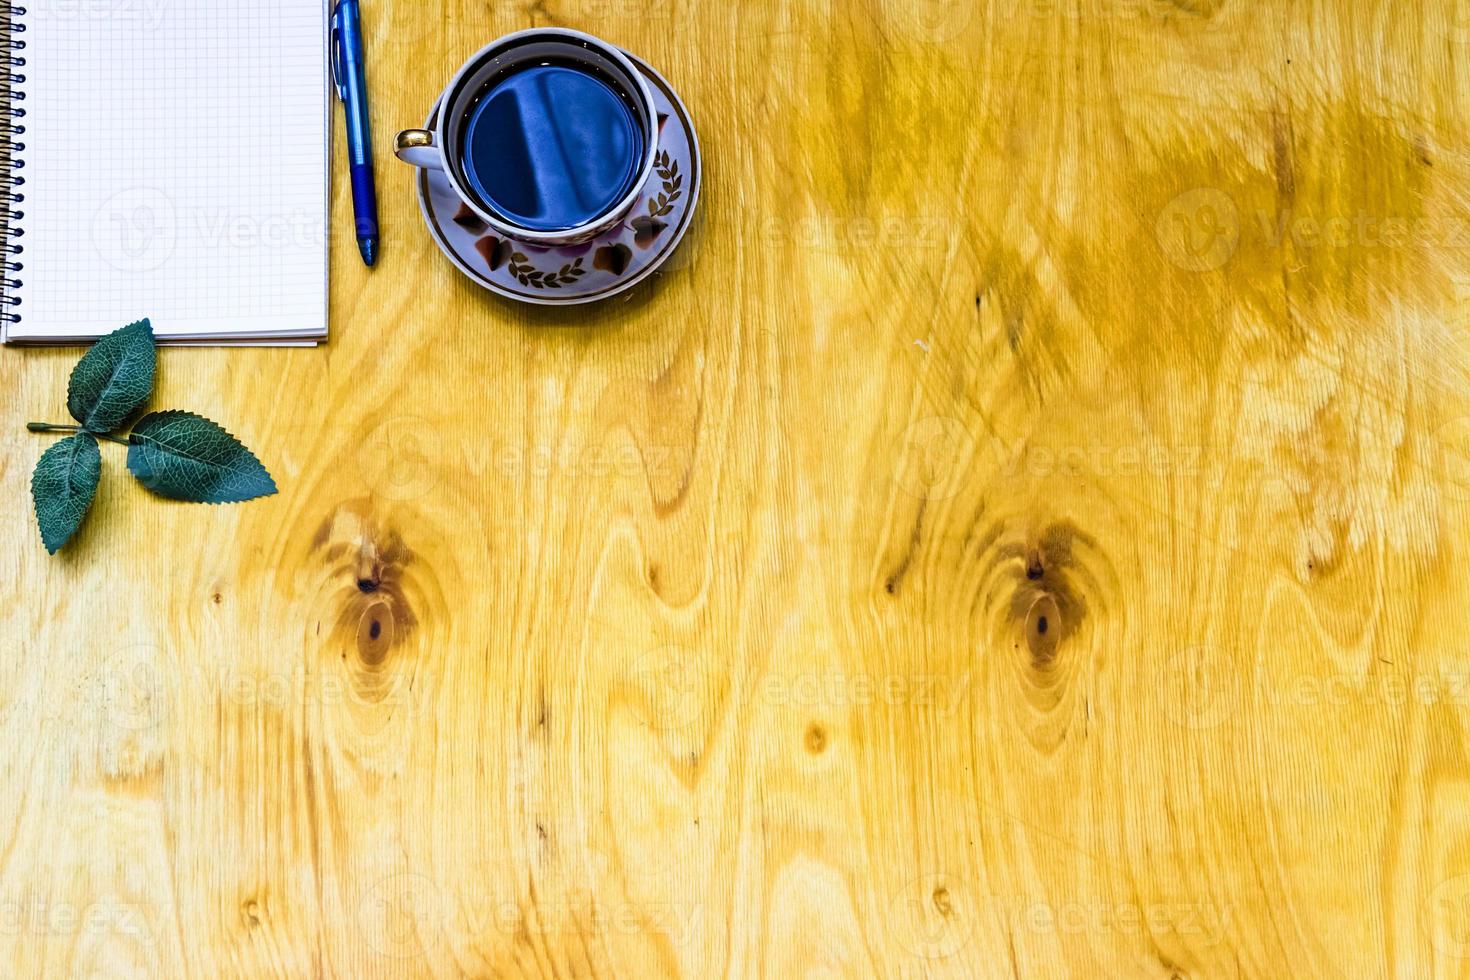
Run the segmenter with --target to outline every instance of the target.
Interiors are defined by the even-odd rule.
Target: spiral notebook
[[[4,340],[13,343],[80,344],[146,316],[162,341],[202,343],[311,343],[327,334],[330,97],[325,3],[308,0],[137,0],[77,4],[74,0],[26,0],[8,5],[0,38],[13,60],[0,112],[8,127],[0,173]]]

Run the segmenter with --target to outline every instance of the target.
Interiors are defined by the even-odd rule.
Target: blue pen
[[[332,72],[339,97],[344,104],[357,242],[364,261],[370,267],[375,265],[379,243],[379,233],[366,82],[363,38],[358,0],[336,0],[331,25]]]

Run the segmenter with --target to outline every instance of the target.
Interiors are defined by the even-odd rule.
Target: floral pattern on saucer
[[[702,164],[697,138],[685,107],[667,82],[640,58],[627,55],[648,79],[658,114],[659,148],[653,172],[628,218],[599,237],[579,245],[548,248],[499,236],[455,194],[446,177],[440,171],[420,170],[416,182],[422,210],[434,240],[459,269],[483,287],[513,300],[552,305],[587,303],[616,295],[648,277],[671,255],[688,228],[698,202]],[[436,106],[426,126],[432,129],[438,110]]]

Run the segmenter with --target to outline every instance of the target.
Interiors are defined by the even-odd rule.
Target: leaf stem
[[[81,426],[34,422],[29,422],[26,427],[28,431],[35,433],[79,433],[84,431]],[[129,440],[110,434],[103,434],[93,433],[94,437],[122,445],[130,445]]]

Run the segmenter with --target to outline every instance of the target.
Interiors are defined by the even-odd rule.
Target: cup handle
[[[400,131],[396,138],[394,148],[395,155],[405,162],[418,167],[443,171],[444,167],[442,156],[437,147],[434,132],[417,129]]]

